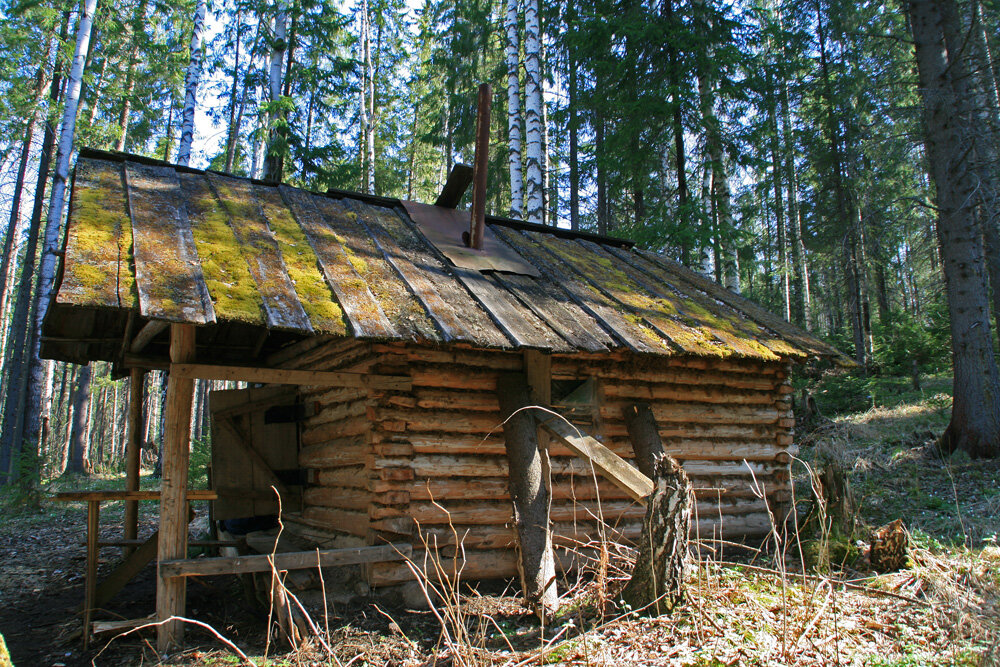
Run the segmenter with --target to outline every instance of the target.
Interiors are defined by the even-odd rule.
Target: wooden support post
[[[84,613],[83,641],[85,650],[89,645],[90,633],[90,627],[93,611],[96,606],[99,528],[100,500],[90,500],[88,504],[87,527],[87,542]]]
[[[530,400],[533,405],[546,406],[551,405],[551,355],[537,350],[524,350],[524,368],[530,393]],[[536,424],[536,436],[542,459],[542,472],[548,493],[551,497],[551,465],[549,453],[550,437],[548,433],[540,424]]]
[[[165,414],[165,435],[163,445],[158,562],[186,557],[188,523],[186,493],[187,489],[191,417],[194,381],[188,377],[179,377],[172,374],[168,380]],[[157,587],[157,621],[161,622],[172,616],[183,616],[186,602],[186,581],[182,578],[167,578],[158,572]],[[172,364],[191,363],[195,357],[195,329],[193,325],[171,324],[170,356]],[[174,621],[158,626],[158,649],[161,654],[180,646],[183,638],[183,627],[180,622]]]
[[[138,491],[140,479],[140,464],[143,429],[143,387],[145,375],[144,369],[135,368],[130,371],[130,387],[126,441],[126,491]],[[138,501],[130,500],[125,502],[124,529],[124,540],[133,540],[137,539],[138,523]],[[126,557],[132,553],[135,547],[125,547],[124,553]]]
[[[640,471],[649,478],[653,478],[654,463],[658,456],[665,453],[654,416],[649,405],[645,403],[638,403],[626,407],[623,411],[623,415],[630,440],[636,455],[635,461]]]
[[[546,618],[556,611],[558,606],[554,561],[548,515],[549,495],[543,475],[542,455],[538,447],[535,421],[530,411],[514,412],[530,404],[530,395],[526,377],[522,374],[503,374],[498,380],[498,396],[502,417],[509,418],[504,425],[504,436],[509,469],[509,489],[514,508],[514,519],[520,552],[518,564],[526,603],[540,616]]]

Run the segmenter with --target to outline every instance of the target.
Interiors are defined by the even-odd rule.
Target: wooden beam
[[[144,369],[131,369],[130,376],[127,431],[126,436],[126,491],[134,492],[139,490],[140,476],[140,460],[143,431],[143,388],[145,373]],[[138,522],[138,500],[127,500],[125,508],[123,537],[127,540],[133,540],[137,538]],[[127,556],[134,550],[130,547],[126,547],[123,554]]]
[[[473,179],[473,168],[468,165],[460,163],[456,163],[453,167],[440,194],[435,202],[435,206],[455,209],[471,183]]]
[[[376,546],[280,553],[244,556],[170,560],[159,562],[160,576],[177,578],[212,575],[239,574],[270,571],[272,566],[278,571],[340,566],[404,560],[412,555],[411,544],[388,544]]]
[[[132,341],[129,347],[129,352],[136,354],[142,351],[152,340],[169,326],[168,322],[160,320],[150,320],[142,328]]]
[[[155,532],[126,558],[102,581],[97,586],[94,605],[98,608],[102,607],[109,601],[156,556],[159,532]]]
[[[59,492],[52,499],[59,502],[75,502],[95,500],[104,501],[126,501],[133,500],[140,501],[161,500],[161,492],[156,490],[123,491],[119,490],[95,490],[93,491],[79,491]],[[188,489],[185,495],[187,501],[214,500],[218,497],[216,492],[212,490],[194,490]]]
[[[165,414],[165,435],[163,445],[158,558],[159,562],[185,557],[187,548],[188,514],[186,494],[187,490],[191,418],[194,383],[192,379],[181,374],[172,372],[168,379]],[[156,616],[159,623],[171,617],[184,615],[186,604],[186,585],[183,579],[169,578],[158,572]],[[170,355],[172,364],[180,365],[192,363],[196,352],[194,325],[170,324]],[[162,654],[179,647],[183,640],[183,625],[177,620],[158,626],[158,652]]]
[[[623,408],[623,416],[632,446],[636,456],[635,460],[641,472],[652,480],[654,471],[654,464],[659,455],[664,454],[664,449],[655,418],[649,405],[645,403],[636,403]]]
[[[581,457],[591,462],[597,472],[617,485],[635,500],[645,504],[646,499],[653,491],[653,481],[591,436],[582,433],[562,419],[546,413],[540,413],[535,416],[544,428],[564,445]]]
[[[84,615],[84,634],[83,639],[84,649],[88,648],[90,636],[90,624],[93,612],[97,606],[96,600],[98,554],[99,524],[100,500],[91,500],[88,504],[85,588]]]
[[[410,377],[401,376],[366,375],[361,373],[335,372],[228,366],[187,363],[175,363],[170,366],[171,376],[195,379],[241,381],[260,383],[325,386],[352,387],[382,390],[396,390],[407,391],[413,387]]]
[[[519,545],[519,570],[525,602],[541,617],[547,618],[558,609],[558,597],[555,578],[555,566],[549,522],[549,502],[550,496],[545,478],[542,454],[537,443],[536,426],[530,410],[520,410],[531,404],[527,377],[523,374],[501,374],[497,381],[497,394],[504,423],[503,428],[509,473],[509,492],[513,503],[515,527]]]

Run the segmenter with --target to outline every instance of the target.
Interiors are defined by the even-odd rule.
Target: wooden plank
[[[644,503],[646,499],[653,490],[653,483],[650,479],[591,436],[579,432],[560,418],[543,414],[535,416],[544,428],[566,446],[584,459],[593,463],[595,470],[627,492],[633,499]]]
[[[98,609],[104,606],[156,556],[159,532],[155,532],[119,564],[115,568],[105,579],[98,584],[95,596],[95,605]]]
[[[413,554],[411,544],[401,543],[364,547],[280,553],[231,557],[222,557],[198,559],[178,559],[159,562],[161,576],[173,578],[214,575],[237,574],[269,571],[273,568],[280,571],[362,564],[405,560]]]
[[[316,200],[322,198],[297,189],[281,186],[281,193],[289,204],[295,218],[305,234],[310,245],[317,258],[327,283],[336,296],[350,323],[355,337],[364,338],[399,338],[398,333],[389,320],[363,280],[353,266],[343,246],[316,205]]]
[[[233,418],[223,418],[219,420],[221,428],[228,430],[234,437],[230,442],[234,442],[252,464],[255,471],[261,472],[267,479],[267,484],[274,486],[283,499],[291,497],[291,493],[270,467],[268,463],[263,457],[253,446],[248,435],[234,423]]]
[[[165,433],[163,446],[158,553],[158,561],[182,558],[187,554],[188,508],[186,499],[192,406],[194,388],[192,380],[171,374],[168,381],[165,411]],[[171,617],[184,615],[186,604],[186,587],[184,581],[163,577],[161,572],[157,580],[157,594],[156,613],[159,623]],[[195,328],[185,324],[172,324],[171,329],[170,361],[179,364],[191,362],[195,355]],[[183,642],[183,625],[176,620],[158,626],[158,652],[165,653]]]
[[[630,250],[601,247],[588,241],[578,242],[599,255],[606,256],[615,261],[617,267],[651,294],[671,304],[678,314],[707,335],[714,337],[741,357],[759,359],[767,361],[777,361],[781,358],[763,342],[767,337],[759,336],[761,330],[753,324],[741,319],[737,313],[728,308],[720,307],[719,303],[701,299],[701,293],[697,290],[683,290],[678,288],[677,281],[647,262]],[[784,353],[804,356],[801,350],[787,344]]]
[[[433,249],[403,212],[373,206],[369,208],[378,222],[371,227],[379,229],[377,240],[381,240],[383,234],[397,245],[403,256],[430,284],[454,313],[453,319],[448,316],[447,311],[439,311],[437,316],[447,321],[451,328],[464,330],[478,346],[486,348],[509,347],[510,343],[505,335],[498,329],[489,315],[474,302],[469,300],[468,293],[452,274],[446,260]]]
[[[550,284],[560,287],[578,306],[592,317],[610,334],[632,350],[641,353],[664,353],[664,345],[660,338],[644,327],[624,317],[615,303],[601,292],[592,287],[565,266],[556,257],[545,251],[541,245],[533,243],[525,234],[497,226],[496,234],[524,256],[530,259]]]
[[[360,373],[275,369],[265,368],[210,365],[189,363],[190,364],[171,364],[170,373],[179,377],[213,380],[240,381],[259,383],[351,387],[376,390],[391,390],[408,391],[412,386],[412,380],[406,376],[367,375]]]
[[[679,263],[657,254],[646,251],[635,250],[643,257],[706,293],[710,297],[726,304],[796,345],[801,347],[818,356],[830,356],[840,365],[853,366],[854,362],[834,348],[819,340],[758,305],[705,277],[697,274]]]
[[[132,369],[130,373],[129,386],[129,395],[126,440],[126,491],[134,492],[139,490],[140,482],[140,460],[143,432],[143,389],[145,374],[142,369]],[[124,517],[124,529],[123,533],[125,539],[136,539],[138,532],[138,501],[130,500],[126,502]],[[128,547],[123,554],[127,556],[132,550]]]
[[[228,249],[230,256],[242,257],[256,287],[266,318],[266,324],[270,328],[312,333],[313,329],[296,293],[277,242],[257,200],[261,196],[271,196],[280,202],[280,195],[272,188],[252,185],[249,180],[229,177],[208,172],[204,177],[220,203],[233,237],[225,240],[236,246]],[[246,284],[235,288],[247,289]]]
[[[587,312],[583,311],[560,291],[546,281],[522,275],[495,273],[493,278],[511,292],[574,348],[590,352],[603,352],[615,344],[614,340],[603,331],[598,323]]]
[[[422,340],[437,343],[442,340],[433,320],[429,317],[421,302],[415,297],[406,281],[402,279],[374,242],[363,219],[374,219],[370,207],[363,203],[349,199],[337,200],[322,196],[314,201],[328,228],[342,245],[354,269],[363,281],[400,338],[407,340]]]
[[[472,182],[473,178],[473,167],[462,163],[457,163],[452,166],[451,172],[448,174],[446,182],[434,205],[441,207],[455,209]]]
[[[130,266],[132,235],[121,163],[102,160],[79,159],[75,168],[69,214],[71,221],[67,234],[61,281],[56,299],[59,304],[71,304],[90,307],[133,308],[135,304],[134,280]]]
[[[88,648],[90,638],[89,631],[91,619],[96,606],[99,527],[100,501],[91,499],[88,503],[86,546],[85,596],[84,605],[84,630],[83,639],[84,649]]]
[[[75,502],[95,500],[106,501],[134,501],[161,500],[161,491],[153,490],[138,490],[134,491],[124,490],[94,490],[92,491],[70,491],[57,493],[52,499],[61,502]],[[190,501],[201,500],[213,500],[218,497],[213,490],[201,490],[187,489],[186,494],[186,500]]]
[[[426,274],[426,269],[419,269],[408,259],[396,241],[383,230],[370,207],[360,205],[354,202],[352,207],[358,214],[358,220],[364,227],[375,246],[394,269],[419,301],[440,330],[442,341],[463,340],[475,343],[475,337],[468,334],[464,324],[450,304],[442,298]]]
[[[521,304],[512,296],[478,271],[459,267],[453,267],[453,272],[456,276],[482,306],[498,326],[517,346],[560,351],[569,351],[573,349],[566,343],[530,310]]]
[[[536,232],[531,235],[548,251],[558,257],[580,277],[611,300],[623,314],[635,319],[640,319],[666,341],[682,352],[698,356],[726,357],[733,353],[729,348],[719,343],[710,334],[688,323],[678,310],[675,304],[651,293],[629,276],[627,272],[615,262],[610,260],[599,251],[600,247],[594,244],[586,245],[582,242],[545,238]]]
[[[144,317],[191,324],[208,324],[216,321],[213,305],[205,281],[186,212],[183,195],[177,173],[172,167],[144,165],[127,161],[125,168],[130,213],[132,218],[135,271],[141,313]]]

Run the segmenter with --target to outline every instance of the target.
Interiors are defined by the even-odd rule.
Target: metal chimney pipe
[[[469,237],[466,243],[475,250],[482,250],[484,237],[487,177],[488,168],[492,90],[490,85],[484,83],[479,86],[475,153],[473,171],[473,188]]]

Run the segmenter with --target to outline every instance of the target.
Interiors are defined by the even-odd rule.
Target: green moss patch
[[[234,212],[226,203],[228,192],[226,183],[220,178],[214,185],[221,190],[218,199],[204,176],[181,174],[182,187],[186,196],[189,218],[205,280],[218,318],[241,321],[256,324],[263,324],[262,301],[249,270],[240,245],[233,232],[229,219]]]
[[[275,196],[274,200],[260,199],[260,206],[281,252],[287,271],[294,285],[297,296],[317,333],[329,333],[343,336],[349,333],[344,313],[319,268],[318,258],[312,249],[304,232],[286,206],[278,203],[282,201]]]
[[[76,169],[64,268],[63,283],[59,293],[59,301],[65,303],[132,308],[135,304],[134,278],[131,269],[132,251],[132,227],[127,208],[123,178],[120,166],[110,162],[83,159],[79,161]]]

